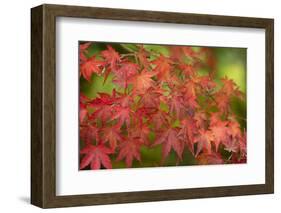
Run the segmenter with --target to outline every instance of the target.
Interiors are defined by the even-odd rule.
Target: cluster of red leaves
[[[117,87],[109,94],[100,92],[93,100],[80,93],[80,138],[84,144],[80,151],[81,160],[80,169],[90,166],[91,169],[112,168],[112,155],[116,156],[114,160],[119,161],[124,161],[127,167],[131,167],[134,160],[141,161],[141,146],[150,148],[161,144],[162,150],[162,164],[172,151],[175,151],[179,163],[183,160],[183,153],[186,148],[192,154],[199,164],[241,163],[246,161],[246,131],[242,130],[236,116],[232,111],[230,103],[232,98],[236,97],[242,100],[245,98],[233,80],[224,77],[219,86],[214,80],[216,60],[210,48],[201,48],[197,51],[190,47],[180,46],[169,46],[170,56],[149,52],[141,45],[138,45],[138,50],[128,54],[119,54],[112,46],[108,45],[106,50],[101,51],[98,55],[87,57],[87,48],[95,43],[85,43],[80,45],[80,76],[90,82],[93,74],[104,77],[104,81],[107,81],[109,74],[113,76],[112,83]],[[208,75],[200,75],[198,71],[201,67],[209,70]],[[156,138],[152,140],[149,136],[152,132]],[[227,152],[227,158],[222,156],[222,152]],[[154,54],[154,60],[150,59],[149,54]]]

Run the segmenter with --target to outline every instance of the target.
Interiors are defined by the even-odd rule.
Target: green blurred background
[[[241,91],[246,94],[246,64],[247,48],[214,47],[209,47],[212,51],[215,57],[216,63],[216,71],[214,80],[220,85],[221,84],[220,79],[226,76],[235,81]],[[142,161],[140,162],[134,161],[132,167],[143,167],[166,166],[185,165],[193,165],[197,163],[191,153],[186,148],[183,157],[183,161],[177,163],[176,157],[176,153],[172,150],[170,154],[165,161],[163,165],[158,165],[161,160],[161,147],[160,145],[153,148],[149,148],[142,147],[141,152]],[[115,85],[111,83],[113,77],[109,76],[105,84],[103,84],[104,78],[93,74],[91,82],[86,81],[84,78],[80,77],[80,91],[90,98],[95,98],[99,92],[111,93],[111,92],[115,87]],[[139,48],[134,44],[95,42],[88,48],[87,58],[95,54],[98,59],[100,56],[100,52],[107,49],[106,45],[111,45],[115,50],[121,54],[127,54],[135,51]],[[231,107],[234,113],[240,117],[239,122],[242,129],[246,128],[246,103],[234,98],[231,103]],[[170,52],[167,45],[147,45],[143,44],[144,49],[154,54],[149,54],[149,60],[154,60],[156,55],[160,53],[165,56],[169,56]],[[124,162],[116,162],[113,158],[112,164],[114,168],[124,168],[126,167]],[[153,141],[154,137],[154,133],[150,133],[150,140]],[[196,51],[200,49],[200,47],[191,47]],[[202,73],[208,72],[208,70],[199,70]],[[79,144],[83,146],[82,142]]]

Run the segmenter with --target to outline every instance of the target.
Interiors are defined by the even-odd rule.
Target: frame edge
[[[266,169],[265,167],[266,175],[266,183],[267,189],[269,193],[274,193],[274,19],[268,19],[265,32],[266,42],[266,65],[265,69],[266,69],[265,73],[266,77],[266,116],[267,114],[266,121],[266,138],[265,136],[266,144]]]
[[[43,171],[42,162],[43,152],[42,145],[43,147],[42,132],[42,90],[43,92],[42,83],[43,61],[43,6],[39,6],[31,9],[31,204],[39,207],[43,207],[44,198],[43,194],[44,190],[43,185]]]

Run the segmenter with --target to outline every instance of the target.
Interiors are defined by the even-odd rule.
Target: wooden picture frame
[[[191,14],[133,10],[101,8],[55,5],[50,5],[46,4],[31,9],[31,115],[31,203],[42,208],[92,205],[122,203],[157,201],[226,196],[248,195],[257,194],[265,194],[274,192],[274,23],[273,19],[256,18],[225,16]],[[99,19],[153,22],[218,26],[241,27],[265,29],[266,41],[266,59],[266,122],[266,145],[265,154],[266,152],[265,184],[200,188],[131,192],[60,196],[56,196],[56,66],[56,17],[92,18]]]

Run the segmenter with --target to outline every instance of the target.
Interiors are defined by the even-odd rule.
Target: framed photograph
[[[261,194],[274,193],[274,19],[192,14],[58,5],[42,5],[31,9],[31,94],[32,98],[31,155],[31,204],[44,208],[123,203]]]

